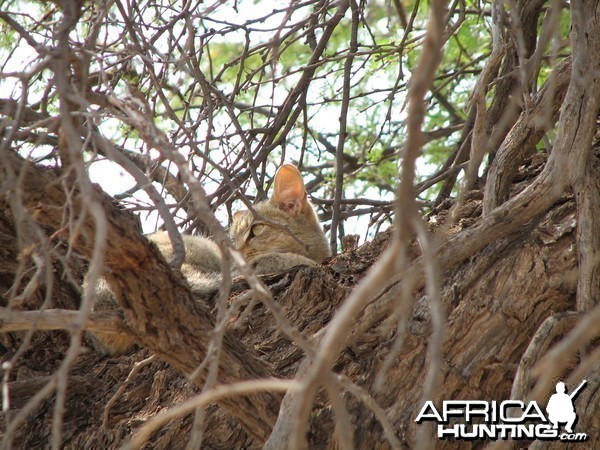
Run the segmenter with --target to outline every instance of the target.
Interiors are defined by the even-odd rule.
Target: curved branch
[[[519,167],[527,157],[531,155],[535,149],[535,145],[554,124],[557,118],[557,114],[563,103],[569,83],[571,74],[572,59],[569,57],[564,60],[556,67],[543,87],[535,98],[533,109],[522,113],[518,120],[509,133],[497,153],[490,167],[484,191],[483,211],[485,215],[507,200],[512,182]]]
[[[136,336],[139,343],[152,351],[186,376],[191,374],[200,362],[205,358],[214,327],[213,320],[206,305],[195,301],[183,276],[171,270],[154,245],[139,233],[137,222],[132,216],[117,208],[111,200],[99,190],[90,192],[102,205],[106,213],[108,233],[105,260],[107,271],[106,279],[126,315],[126,322]],[[0,160],[0,170],[25,170],[27,183],[22,186],[23,202],[40,224],[63,234],[63,209],[66,199],[61,185],[56,183],[57,175],[56,171],[31,165],[13,152],[6,152]],[[238,419],[249,435],[261,442],[267,438],[275,421],[280,399],[278,394],[265,393],[246,397],[238,400],[224,399],[222,405],[232,416]],[[219,368],[222,383],[231,383],[244,379],[266,378],[271,375],[268,367],[248,352],[231,332],[225,332]],[[73,249],[89,258],[94,250],[93,232],[94,224],[88,217],[82,226],[83,234],[69,237]],[[81,208],[81,204],[91,200],[82,196],[73,186],[71,201],[74,208]],[[201,386],[207,374],[201,373],[194,381]]]

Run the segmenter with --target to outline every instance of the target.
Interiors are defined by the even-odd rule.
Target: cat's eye
[[[251,239],[261,234],[266,230],[267,226],[268,225],[257,223],[253,225],[252,225],[249,232],[248,239]]]

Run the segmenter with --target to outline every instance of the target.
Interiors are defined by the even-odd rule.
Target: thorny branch
[[[424,109],[423,105],[425,94],[432,81],[434,72],[441,59],[442,36],[445,25],[445,2],[441,1],[434,5],[425,44],[425,49],[414,77],[410,95],[411,118],[413,126],[409,128],[407,151],[403,160],[402,181],[399,187],[397,203],[403,208],[402,216],[398,215],[397,236],[391,243],[390,247],[348,299],[328,327],[320,343],[318,352],[304,373],[300,374],[302,381],[300,392],[287,394],[295,399],[291,405],[284,404],[284,408],[294,409],[298,419],[291,425],[289,441],[274,441],[273,436],[283,437],[287,434],[280,430],[273,434],[267,448],[275,448],[279,445],[294,449],[302,448],[313,400],[318,388],[346,342],[345,338],[354,319],[390,276],[394,275],[399,269],[408,264],[405,247],[410,241],[409,228],[417,213],[414,192],[414,170],[415,162],[421,150],[421,127],[424,116]],[[436,344],[439,353],[441,334],[439,334]],[[439,360],[440,355],[436,354],[435,358]],[[441,327],[441,321],[435,325]],[[431,281],[435,285],[439,281]],[[427,239],[423,233],[422,238]]]
[[[51,446],[61,448],[68,371],[80,352],[82,329],[129,333],[202,387],[200,396],[149,421],[130,445],[141,445],[156,427],[191,410],[198,411],[189,448],[201,447],[205,407],[219,400],[259,443],[268,439],[266,448],[302,447],[318,386],[324,387],[334,414],[337,445],[352,449],[354,442],[345,392],[351,392],[376,415],[392,448],[401,446],[390,419],[368,390],[330,372],[342,349],[384,319],[395,329],[394,340],[373,384],[381,387],[402,346],[415,293],[425,286],[432,322],[422,399],[435,399],[442,363],[444,312],[440,293],[443,275],[497,240],[506,238],[539,217],[569,191],[576,191],[579,262],[577,289],[577,313],[552,316],[539,327],[516,372],[512,393],[522,396],[537,379],[531,398],[542,399],[555,377],[567,371],[559,356],[578,353],[581,360],[570,381],[590,371],[599,352],[591,343],[598,336],[599,246],[598,176],[591,145],[599,103],[600,51],[596,42],[585,37],[598,35],[597,5],[591,1],[571,1],[572,28],[570,47],[560,29],[566,5],[559,1],[494,1],[490,11],[480,2],[432,2],[425,20],[418,0],[411,11],[395,0],[385,34],[369,20],[382,12],[369,2],[314,0],[286,4],[237,20],[224,3],[185,2],[181,8],[166,2],[54,2],[25,15],[16,8],[0,11],[0,22],[16,43],[13,48],[0,48],[0,117],[1,193],[16,223],[20,251],[36,263],[30,267],[21,259],[14,284],[0,312],[3,331],[28,330],[19,349],[4,366],[3,393],[36,330],[68,329],[71,344],[56,372],[16,414],[7,414],[3,445],[9,448],[17,429],[44,400],[55,394]],[[289,321],[270,293],[230,244],[221,221],[229,221],[239,201],[249,208],[253,200],[264,198],[275,166],[292,159],[308,177],[307,188],[329,229],[332,249],[337,250],[351,217],[364,217],[375,231],[395,221],[395,233],[387,251],[347,299],[328,326],[315,336],[303,336]],[[134,265],[157,257],[131,229],[127,261],[117,260],[114,211],[99,200],[88,174],[108,160],[131,178],[116,196],[133,211],[158,210],[177,248],[178,228],[213,236],[225,256],[224,279],[215,319],[205,308],[192,308],[190,293],[170,271],[169,279],[187,313],[173,312],[194,321],[191,341],[174,345],[167,335],[145,336],[147,311],[161,315],[148,294],[122,305],[126,315],[90,312],[93,280],[112,268],[112,285],[126,291]],[[307,358],[292,382],[266,378],[273,374],[233,337],[227,325],[238,309],[228,304],[229,268],[235,262],[255,292],[243,320],[259,300],[267,306],[279,329]],[[440,243],[430,237],[421,211],[450,198],[462,173],[465,177],[456,212],[469,191],[485,183],[482,216],[477,223]],[[49,242],[65,236],[71,251],[89,258],[88,280],[78,311],[55,309],[51,302],[56,290]],[[543,169],[526,188],[513,189],[522,166],[540,150],[549,155]],[[479,21],[491,24],[492,36],[483,51],[475,51],[461,32]],[[40,164],[58,168],[56,181],[34,193],[28,183]],[[430,175],[418,176],[417,158],[437,152]],[[31,199],[55,189],[64,202],[42,207]],[[36,311],[19,310],[43,287],[47,290]],[[410,262],[408,248],[416,234],[422,256]],[[542,359],[552,341],[573,325],[573,331]],[[373,299],[369,315],[353,330],[353,322]],[[280,392],[288,392],[272,435]],[[424,447],[430,444],[423,427],[417,442]],[[410,52],[424,49],[416,67]],[[264,378],[240,383],[240,374]],[[247,411],[230,397],[240,394]],[[12,165],[16,153],[28,161]],[[373,189],[384,194],[382,199],[372,199]],[[455,50],[443,57],[443,44]],[[175,250],[175,267],[184,254]],[[328,122],[332,115],[341,119],[332,126]],[[468,103],[461,98],[473,91]]]

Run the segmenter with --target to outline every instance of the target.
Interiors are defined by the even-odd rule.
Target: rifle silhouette
[[[568,396],[572,399],[577,395],[587,382],[588,381],[584,379],[578,387]]]

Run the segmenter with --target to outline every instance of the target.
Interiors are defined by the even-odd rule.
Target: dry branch
[[[65,330],[76,329],[79,325],[79,313],[76,311],[49,309],[42,311],[17,311],[7,308],[0,308],[0,331],[5,332],[24,331],[32,329],[41,331],[44,330]],[[130,330],[125,325],[123,319],[123,315],[116,311],[104,311],[91,313],[85,325],[86,330],[94,332],[100,332],[126,334],[131,334]]]
[[[569,383],[598,370],[598,300],[600,288],[600,192],[597,157],[591,148],[600,101],[600,52],[597,2],[572,0],[572,56],[555,65],[562,52],[555,28],[566,4],[560,1],[493,1],[494,52],[483,71],[457,147],[438,173],[415,189],[415,161],[422,146],[435,138],[451,139],[463,112],[447,93],[468,73],[477,74],[488,54],[460,56],[450,72],[435,74],[441,43],[454,36],[469,13],[487,17],[490,12],[455,1],[442,24],[440,2],[431,3],[437,15],[426,41],[419,35],[418,0],[407,23],[399,2],[394,4],[406,29],[400,45],[368,43],[370,3],[310,1],[276,7],[284,14],[272,37],[254,46],[250,36],[267,19],[266,15],[240,25],[223,21],[216,31],[207,26],[217,5],[188,2],[170,18],[147,24],[148,11],[170,10],[174,5],[117,2],[114,22],[123,32],[109,43],[98,36],[113,3],[64,2],[36,24],[17,14],[0,12],[0,20],[41,54],[29,71],[0,75],[16,79],[23,93],[18,99],[1,100],[0,181],[22,243],[1,246],[0,277],[9,288],[10,307],[45,293],[44,310],[57,296],[53,260],[47,248],[63,239],[72,253],[84,255],[96,276],[102,268],[125,313],[89,313],[90,288],[81,303],[77,292],[68,306],[82,310],[0,311],[1,331],[30,330],[10,362],[17,361],[19,370],[6,371],[2,389],[22,395],[7,417],[6,444],[22,429],[21,442],[33,443],[27,419],[37,412],[48,421],[32,434],[51,435],[56,449],[74,428],[72,446],[105,448],[119,443],[131,429],[166,406],[165,396],[176,404],[198,393],[162,361],[129,369],[140,353],[108,361],[91,352],[78,353],[81,329],[127,333],[207,391],[150,421],[134,439],[139,446],[155,431],[152,445],[174,448],[165,436],[172,435],[179,445],[191,435],[189,447],[200,446],[201,437],[235,449],[267,442],[266,448],[286,448],[290,434],[297,448],[310,429],[311,445],[367,448],[427,445],[411,418],[422,398],[435,399],[435,380],[446,397],[499,399],[529,396],[543,401],[555,376],[568,376]],[[257,197],[264,196],[267,165],[290,156],[284,145],[301,128],[300,162],[314,177],[309,190],[336,185],[335,199],[322,201],[324,217],[334,216],[333,225],[354,214],[390,212],[390,202],[342,199],[343,176],[366,173],[388,158],[403,165],[395,235],[387,251],[352,250],[321,268],[270,277],[277,303],[248,268],[240,264],[254,290],[228,304],[227,288],[220,295],[217,314],[195,301],[181,276],[141,237],[136,223],[90,185],[85,170],[89,153],[105,154],[137,177],[132,193],[153,178],[146,173],[151,148],[162,153],[156,162],[176,165],[177,178],[164,165],[156,169],[167,178],[178,205],[168,205],[150,188],[164,215],[183,207],[188,214],[182,223],[207,223],[225,253],[226,265],[237,257],[211,210],[239,198],[249,206],[244,190],[254,182]],[[84,430],[77,419],[69,418],[71,404],[81,411],[93,395],[87,385],[66,384],[75,356],[93,368],[96,363],[126,366],[130,392],[112,397],[107,406],[115,430]],[[414,198],[424,189],[443,180],[440,199],[449,197],[459,171],[469,166],[467,187],[475,187],[485,151],[492,155],[483,202],[479,192],[464,193],[455,212],[460,221],[452,228],[431,224],[440,240],[431,241]],[[388,94],[388,113],[375,137],[350,135],[353,101]],[[32,337],[52,343],[60,367],[39,382],[10,382],[30,370],[25,352]],[[359,91],[352,82],[366,64],[385,61],[399,62],[395,86]],[[407,126],[398,123],[397,97],[408,86],[404,77],[405,51],[423,43],[431,58],[424,59],[411,80]],[[342,105],[342,124],[337,147],[330,144],[331,136],[311,129],[311,107],[327,107]],[[123,160],[120,147],[102,137],[100,123],[107,117],[118,121],[125,143],[130,131],[145,152]],[[316,80],[337,74],[329,65],[345,61],[343,88],[331,99],[309,99]],[[58,137],[37,133],[40,128],[53,134],[61,124],[60,145],[41,158],[54,163],[60,155],[61,170],[45,169],[17,156],[29,151],[29,145],[57,145]],[[246,37],[228,63],[212,64],[216,38],[240,32]],[[334,167],[331,159],[314,163],[304,156],[312,140],[337,158],[337,179],[326,182]],[[446,111],[452,126],[423,133],[422,125],[427,109]],[[282,74],[277,58],[307,44],[307,61]],[[549,155],[535,155],[540,170],[521,172],[540,141],[558,120],[558,134],[546,137]],[[274,99],[276,83],[291,84],[283,103],[259,105],[266,92]],[[117,374],[109,369],[99,383],[96,407],[111,396],[114,386],[104,380]],[[351,43],[331,52],[332,36],[351,25]],[[588,427],[597,426],[597,391],[587,394]],[[45,77],[49,80],[41,101],[33,106],[28,100]],[[382,135],[392,140],[381,144],[382,158],[372,162],[368,154]],[[133,418],[119,410],[119,403],[132,407],[134,396],[143,401]],[[554,68],[545,86],[537,92],[540,69]],[[368,180],[369,185],[392,192],[392,181]],[[424,256],[416,257],[411,238],[417,230]],[[216,400],[238,421],[230,426],[227,414],[207,404]],[[290,387],[273,433],[281,393]],[[363,204],[371,208],[344,213],[341,206]],[[269,377],[304,379],[302,385],[280,380],[273,383]],[[90,27],[83,43],[72,30]],[[572,328],[571,333],[543,358],[549,347]],[[291,19],[303,8],[312,10],[298,22]],[[433,217],[444,223],[447,203]],[[449,315],[445,339],[441,333],[444,313]],[[201,406],[195,421],[182,417]],[[218,184],[209,198],[202,186]],[[48,407],[44,401],[56,391],[56,401]],[[1,243],[9,242],[13,233],[0,234]],[[546,48],[555,35],[557,42],[549,55]],[[29,243],[44,251],[27,253]],[[356,288],[367,267],[374,268]],[[241,92],[254,100],[239,102]],[[216,131],[223,118],[231,124]],[[233,69],[235,83],[225,84]],[[304,113],[302,128],[294,122]]]
[[[497,152],[488,172],[484,193],[483,213],[485,215],[507,200],[512,182],[520,166],[535,150],[535,146],[541,138],[555,123],[558,112],[563,103],[570,80],[571,74],[571,58],[566,58],[555,68],[547,81],[534,100],[531,108],[523,112],[504,140]]]
[[[102,203],[107,219],[108,231],[105,265],[108,270],[106,277],[125,313],[127,326],[137,335],[140,344],[150,349],[184,374],[189,375],[204,358],[215,325],[206,305],[195,302],[183,277],[170,269],[155,247],[139,234],[137,223],[128,215],[117,209],[112,202],[97,190],[89,194]],[[3,170],[24,171],[29,182],[22,186],[22,201],[42,225],[57,230],[63,230],[62,206],[66,203],[63,190],[55,183],[56,173],[33,166],[10,152],[3,156],[0,166]],[[244,425],[249,434],[264,441],[270,433],[278,406],[278,396],[269,394],[256,394],[240,401],[225,399],[223,406]],[[231,332],[224,335],[220,364],[221,382],[234,382],[242,379],[263,378],[269,376],[269,370],[244,349]],[[94,248],[93,233],[93,222],[85,221],[79,236],[64,236],[78,253],[90,256]],[[83,199],[74,194],[71,199],[75,208]],[[202,386],[204,374],[200,374],[195,382]],[[164,314],[165,304],[169,305],[169,314]]]

